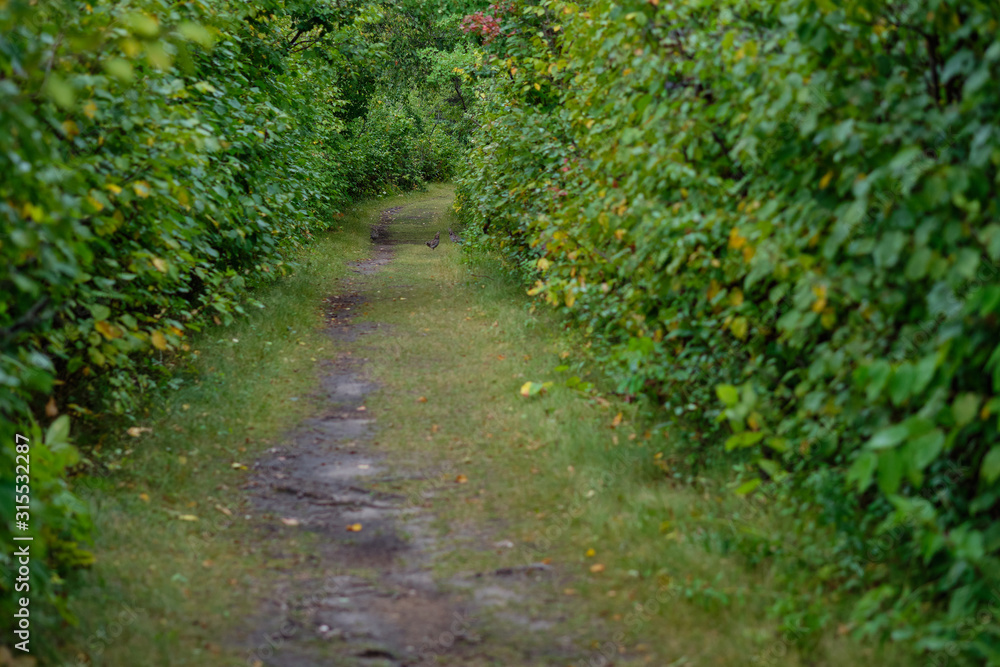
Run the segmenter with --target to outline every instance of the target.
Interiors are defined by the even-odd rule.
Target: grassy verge
[[[767,617],[778,572],[748,566],[743,558],[728,553],[719,536],[732,529],[769,530],[766,515],[749,524],[731,524],[744,507],[718,479],[705,479],[694,485],[672,485],[663,462],[671,457],[672,440],[653,436],[635,407],[566,386],[574,363],[587,361],[584,351],[562,329],[557,319],[535,311],[521,289],[485,258],[464,265],[459,247],[445,242],[434,252],[417,245],[400,246],[395,261],[369,281],[384,298],[369,304],[369,319],[389,324],[388,333],[368,337],[373,375],[384,388],[370,404],[379,420],[381,445],[402,468],[423,467],[428,478],[395,484],[395,489],[434,508],[441,531],[457,545],[440,564],[441,577],[542,561],[564,573],[538,594],[559,607],[545,615],[563,617],[589,640],[595,662],[613,658],[657,665],[855,665],[874,660],[885,665],[913,664],[913,659],[898,647],[885,650],[861,647],[850,639],[846,628],[819,638],[781,632]],[[553,383],[545,392],[525,399],[519,393],[525,382]],[[444,208],[429,232],[457,223]],[[595,631],[585,620],[597,616],[607,621]]]
[[[75,483],[92,507],[96,526],[95,562],[69,604],[80,623],[65,634],[64,664],[99,665],[232,665],[238,660],[226,643],[260,586],[259,573],[272,556],[260,550],[253,540],[253,518],[238,490],[252,461],[308,411],[317,360],[332,355],[330,340],[322,334],[322,299],[336,290],[335,282],[346,274],[345,262],[369,255],[368,224],[375,212],[400,198],[358,206],[298,258],[298,271],[255,295],[266,307],[233,325],[204,332],[189,342],[196,353],[176,389],[164,390],[132,433],[102,433],[101,450],[118,452],[120,469],[102,476],[81,478]],[[295,543],[287,545],[294,556]]]

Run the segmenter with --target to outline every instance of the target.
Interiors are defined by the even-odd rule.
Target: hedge
[[[548,1],[493,7],[483,47],[493,56],[477,73],[484,101],[479,130],[460,183],[460,211],[531,285],[531,290],[584,329],[625,395],[644,396],[660,417],[666,416],[689,466],[736,466],[733,488],[785,517],[786,530],[769,536],[737,530],[725,540],[754,563],[772,561],[788,574],[788,590],[773,610],[799,636],[809,637],[835,620],[836,599],[853,599],[849,626],[858,636],[908,642],[920,649],[1000,664],[1000,631],[979,619],[1000,605],[1000,437],[1000,222],[1000,95],[1000,6],[985,1],[931,0],[910,4],[867,0],[727,0],[711,3],[625,0],[576,2]]]

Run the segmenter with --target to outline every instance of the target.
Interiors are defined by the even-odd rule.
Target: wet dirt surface
[[[313,413],[254,465],[246,489],[261,524],[261,543],[270,560],[268,570],[259,574],[263,583],[259,609],[251,611],[247,634],[239,640],[247,665],[286,667],[330,665],[567,665],[573,658],[568,638],[529,642],[512,662],[513,635],[547,632],[556,621],[509,610],[507,604],[528,596],[533,582],[556,575],[544,565],[485,573],[467,573],[441,585],[430,574],[435,553],[447,548],[429,526],[433,518],[423,506],[425,498],[408,498],[373,488],[390,479],[388,468],[373,443],[376,416],[365,407],[365,398],[379,387],[366,375],[363,338],[379,330],[376,323],[354,321],[373,294],[364,293],[363,280],[349,279],[325,303],[327,331],[343,350],[335,360],[323,363],[313,402]],[[371,259],[349,265],[359,278],[379,271],[393,258],[393,223],[401,209],[385,210],[371,231],[375,250]],[[416,469],[401,473],[418,477],[429,473]],[[289,546],[290,539],[308,546]],[[410,222],[424,227],[422,218]]]

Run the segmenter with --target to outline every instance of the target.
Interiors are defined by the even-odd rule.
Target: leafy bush
[[[996,522],[1000,485],[1000,280],[1000,229],[997,198],[1000,158],[1000,100],[988,83],[1000,77],[1000,16],[994,3],[942,0],[920,3],[731,0],[714,4],[629,1],[538,2],[505,14],[480,78],[481,126],[461,182],[461,210],[512,263],[537,280],[531,290],[586,328],[626,394],[646,395],[688,433],[690,462],[742,462],[739,493],[764,492],[789,516],[787,533],[766,537],[734,536],[746,552],[797,565],[790,590],[814,590],[822,601],[852,590],[857,597],[852,623],[859,634],[913,641],[928,651],[947,649],[971,660],[1000,662],[1000,635],[993,624],[970,622],[994,603],[1000,580],[1000,525]],[[791,627],[816,629],[831,618],[827,606],[791,593],[774,608]]]
[[[110,415],[128,419],[170,373],[173,355],[188,350],[187,335],[213,324],[228,323],[251,304],[247,291],[287,272],[292,253],[312,239],[352,197],[379,192],[387,186],[416,187],[425,178],[446,178],[458,149],[452,141],[424,132],[418,117],[370,103],[385,50],[365,33],[380,25],[392,4],[270,0],[252,5],[201,0],[175,4],[151,0],[82,6],[63,0],[10,0],[0,4],[0,342],[0,499],[2,503],[0,563],[0,628],[7,635],[14,601],[10,535],[15,531],[15,433],[31,438],[31,515],[33,618],[58,619],[67,576],[91,557],[84,551],[89,531],[87,513],[70,492],[65,473],[81,459],[69,440],[69,417],[108,427]]]

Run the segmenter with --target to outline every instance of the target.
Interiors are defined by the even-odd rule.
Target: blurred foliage
[[[270,0],[248,4],[221,0],[136,0],[125,3],[85,3],[66,0],[0,0],[0,349],[0,618],[0,629],[8,636],[15,597],[11,533],[32,536],[31,594],[33,629],[42,633],[62,622],[73,571],[90,562],[88,512],[69,491],[68,470],[100,471],[102,461],[96,448],[79,453],[69,439],[69,419],[94,431],[131,419],[159,388],[177,381],[170,376],[189,347],[188,336],[208,326],[226,324],[257,303],[248,294],[291,270],[295,252],[328,227],[349,201],[450,177],[462,143],[460,118],[444,124],[435,118],[437,97],[400,84],[419,76],[426,65],[417,51],[435,47],[450,51],[463,36],[443,29],[451,3],[362,2]],[[28,531],[15,530],[15,434],[29,437],[31,517]],[[390,63],[397,53],[409,54],[405,64]],[[457,2],[453,23],[469,8]]]
[[[981,619],[1000,603],[1000,437],[1000,229],[997,193],[1000,175],[1000,59],[1000,5],[986,1],[766,0],[673,3],[650,0],[564,2],[545,0],[493,7],[480,39],[487,56],[475,70],[478,130],[460,184],[460,212],[485,234],[480,240],[534,284],[530,289],[583,327],[626,395],[646,397],[677,434],[689,470],[722,465],[738,471],[732,486],[782,516],[780,532],[736,531],[726,540],[755,563],[767,558],[786,564],[789,593],[773,609],[798,636],[808,637],[834,620],[833,603],[849,593],[854,612],[847,626],[860,636],[905,641],[977,664],[1000,664],[1000,630]]]

